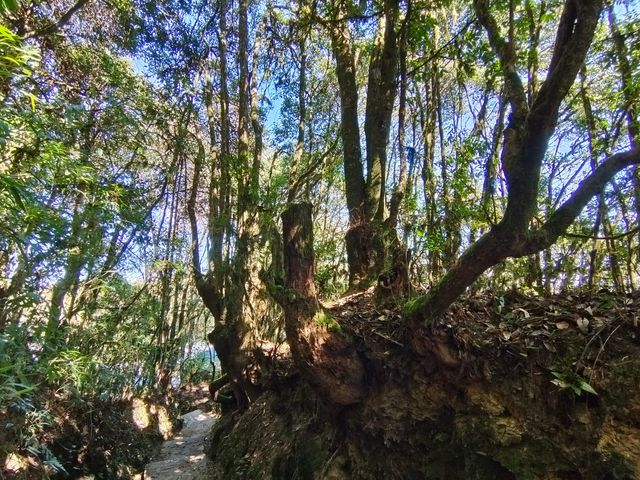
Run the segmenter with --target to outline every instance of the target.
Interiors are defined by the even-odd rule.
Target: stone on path
[[[206,457],[204,451],[204,438],[210,431],[215,419],[213,414],[197,410],[183,415],[183,428],[175,437],[165,442],[156,460],[145,467],[144,480],[203,480],[209,478],[210,461]]]

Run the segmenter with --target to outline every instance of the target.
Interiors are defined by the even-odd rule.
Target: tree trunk
[[[396,77],[398,61],[398,45],[396,28],[399,16],[399,2],[395,0],[385,0],[376,38],[369,66],[364,130],[366,149],[366,182],[363,173],[358,112],[358,89],[356,81],[356,66],[354,49],[347,22],[344,18],[346,11],[341,7],[336,7],[330,26],[332,49],[335,57],[341,104],[341,132],[343,148],[347,205],[349,211],[350,229],[346,236],[347,255],[349,266],[350,287],[357,289],[369,286],[387,266],[389,246],[386,219],[385,185],[390,126],[396,92]]]
[[[613,8],[610,4],[607,8],[609,24],[617,58],[616,59],[622,85],[622,92],[625,103],[628,135],[631,146],[636,147],[640,146],[640,110],[637,103],[640,99],[640,88],[636,79],[633,78],[632,66],[630,64],[628,50],[624,38],[618,28]],[[640,167],[637,166],[630,172],[633,190],[634,207],[636,220],[636,228],[640,231]],[[629,264],[633,256],[633,252],[630,248],[628,254],[630,258]],[[633,275],[629,275],[630,281],[633,284]],[[636,237],[640,243],[640,233]],[[635,257],[640,258],[640,253],[637,253]]]
[[[354,53],[349,30],[346,22],[343,20],[332,22],[330,30],[332,48],[336,63],[336,70],[339,88],[341,111],[341,134],[345,180],[345,190],[349,220],[349,230],[346,235],[346,246],[349,271],[349,285],[353,288],[359,288],[367,285],[370,263],[370,248],[367,241],[371,234],[365,213],[365,180],[363,174],[363,169],[358,114],[358,94],[356,79],[356,66]]]
[[[284,244],[285,272],[285,287],[277,298],[285,313],[285,330],[295,363],[307,377],[309,381],[329,404],[341,406],[353,404],[362,400],[365,392],[364,381],[364,368],[361,360],[351,344],[340,330],[339,324],[321,309],[317,299],[314,281],[314,265],[312,207],[310,203],[292,204],[282,215]]]
[[[367,87],[367,96],[364,128],[366,147],[366,165],[367,169],[366,190],[366,209],[367,217],[370,221],[374,221],[380,226],[385,219],[385,185],[387,162],[387,152],[392,114],[396,93],[396,78],[398,59],[398,47],[396,27],[399,13],[399,0],[384,0],[384,16],[380,19],[377,36],[369,67]]]
[[[399,47],[400,79],[400,89],[398,112],[398,149],[399,169],[398,180],[390,201],[388,224],[389,229],[396,230],[398,225],[398,219],[404,198],[405,198],[409,182],[407,164],[406,139],[407,84],[408,83],[407,74],[407,27],[411,12],[407,12],[407,16],[403,23]]]

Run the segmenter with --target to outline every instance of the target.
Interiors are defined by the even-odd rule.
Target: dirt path
[[[210,477],[209,472],[210,464],[204,453],[204,438],[209,432],[215,420],[214,414],[205,413],[200,410],[196,410],[183,416],[184,423],[181,431],[173,438],[164,443],[160,452],[155,461],[147,465],[143,479],[148,480],[204,480]]]

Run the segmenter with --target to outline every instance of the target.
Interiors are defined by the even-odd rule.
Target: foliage
[[[589,383],[582,377],[574,372],[565,370],[561,371],[552,371],[551,372],[555,378],[550,382],[552,383],[560,388],[569,390],[579,396],[584,392],[589,393],[593,395],[597,395],[597,393]]]
[[[23,77],[31,74],[30,66],[39,58],[36,52],[33,48],[25,46],[21,38],[0,22],[0,98],[4,97],[10,87],[11,80],[15,77]],[[18,7],[17,3],[13,0],[5,0],[0,6],[0,14],[4,11],[15,11]],[[34,97],[30,95],[32,108],[35,108]],[[2,125],[4,130],[4,122]]]
[[[208,358],[203,354],[187,358],[180,364],[180,378],[182,384],[196,384],[212,380],[212,370]]]
[[[332,316],[327,313],[323,311],[320,311],[315,314],[314,321],[319,325],[326,327],[328,330],[340,333],[343,333],[341,325]]]
[[[13,329],[0,335],[0,409],[5,413],[9,405],[22,399],[29,398],[29,394],[37,388],[36,380],[34,373],[33,361],[29,352],[25,345],[28,341],[28,337],[24,337],[24,332]]]

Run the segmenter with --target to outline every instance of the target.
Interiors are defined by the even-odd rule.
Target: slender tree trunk
[[[593,235],[594,237],[592,249],[590,255],[590,261],[588,283],[589,288],[593,288],[594,278],[597,274],[597,267],[600,263],[598,258],[597,239],[601,225],[606,238],[605,243],[608,254],[610,267],[615,287],[617,291],[624,291],[624,285],[621,281],[622,276],[620,271],[619,262],[615,249],[612,231],[610,225],[604,192],[598,194],[596,218],[594,222]],[[596,124],[590,100],[585,82],[586,73],[584,66],[580,74],[580,95],[585,115],[589,144],[591,171],[594,172],[598,166],[597,157],[598,153],[595,148]]]
[[[421,174],[423,186],[426,220],[421,227],[422,235],[432,236],[434,231],[438,229],[436,210],[436,187],[434,169],[436,126],[437,116],[436,109],[434,80],[437,68],[435,60],[429,71],[429,76],[425,79],[424,86],[425,96],[424,101],[420,102],[422,139],[424,144],[424,154]],[[440,261],[437,249],[428,249],[427,279],[430,285],[441,275]]]
[[[78,280],[85,263],[84,253],[81,249],[86,248],[82,243],[83,210],[88,207],[84,206],[84,198],[82,194],[77,194],[75,201],[75,205],[69,237],[69,247],[67,253],[67,258],[66,265],[63,276],[53,285],[51,293],[51,301],[48,316],[45,338],[45,343],[51,342],[55,339],[59,329],[66,296],[74,283]]]
[[[306,38],[302,34],[298,40],[298,128],[297,135],[291,167],[291,171],[289,181],[289,186],[288,203],[292,203],[296,198],[300,184],[298,180],[301,173],[302,166],[302,162],[305,146],[306,110],[307,69]]]
[[[346,200],[349,213],[349,229],[346,235],[346,246],[349,269],[349,284],[353,289],[367,285],[371,260],[370,247],[371,227],[365,214],[366,199],[358,115],[358,93],[356,81],[356,71],[355,56],[347,23],[342,20],[331,22],[330,33],[333,53],[335,58],[341,108],[341,137],[342,141]],[[343,11],[339,10],[338,15],[342,15]]]
[[[615,48],[617,64],[622,84],[622,92],[625,103],[627,126],[629,141],[632,147],[640,147],[640,108],[638,104],[640,100],[640,90],[637,79],[634,79],[628,51],[624,38],[618,28],[613,8],[610,4],[607,8],[609,25]],[[636,220],[636,228],[640,231],[640,167],[637,166],[630,171],[633,189],[634,209]],[[634,275],[630,270],[628,279],[633,289]],[[628,252],[629,262],[632,263],[633,251],[630,247]],[[640,248],[636,248],[636,260],[640,259]],[[640,241],[640,232],[636,235],[637,241],[636,247]]]
[[[487,219],[490,224],[496,224],[499,212],[497,210],[495,202],[496,184],[498,173],[498,168],[499,150],[504,130],[504,125],[506,109],[506,104],[501,93],[499,101],[498,116],[493,131],[493,135],[489,153],[485,165],[482,195],[482,207]]]
[[[388,228],[395,231],[398,225],[398,218],[402,203],[406,195],[408,186],[407,152],[406,151],[406,127],[407,93],[408,84],[407,75],[407,27],[410,16],[410,10],[403,23],[399,48],[400,76],[400,89],[398,113],[398,147],[399,169],[398,181],[390,202],[389,216],[388,221]]]

